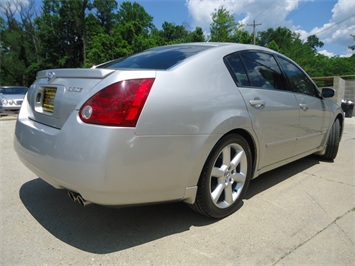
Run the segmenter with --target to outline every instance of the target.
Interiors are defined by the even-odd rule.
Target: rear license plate
[[[57,88],[55,87],[45,87],[44,90],[43,104],[42,105],[43,111],[53,113],[54,111],[54,100],[56,93]]]

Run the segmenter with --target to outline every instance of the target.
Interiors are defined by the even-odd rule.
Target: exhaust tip
[[[81,195],[77,193],[72,191],[68,191],[68,195],[70,199],[74,202],[78,202],[79,204],[80,205],[84,207],[92,203],[90,202],[85,200]]]
[[[68,191],[68,195],[70,199],[74,202],[77,201],[79,194],[76,193],[71,191]]]
[[[84,200],[80,195],[77,199],[77,200],[79,204],[79,205],[84,206]]]
[[[90,204],[92,203],[90,202],[89,202],[84,199],[83,199],[81,195],[80,194],[77,198],[78,203],[82,206],[84,207]]]

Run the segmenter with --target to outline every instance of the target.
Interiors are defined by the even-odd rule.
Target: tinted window
[[[280,69],[276,61],[272,55],[259,52],[248,52],[240,54],[244,63],[251,86],[255,87],[273,89],[282,89],[282,90],[286,89],[285,83]]]
[[[231,73],[236,81],[238,86],[250,86],[250,83],[244,67],[240,57],[239,54],[234,54],[230,55],[225,58],[227,65],[229,68],[231,72]]]
[[[318,91],[312,81],[305,75],[303,71],[298,68],[297,66],[290,62],[282,58],[279,58],[279,61],[291,85],[292,90],[296,92],[313,96],[317,96],[319,95]]]
[[[138,54],[130,56],[126,58],[115,60],[105,64],[98,66],[98,68],[102,68],[119,69],[123,68],[127,69],[150,69],[165,70],[170,68],[176,65],[187,58],[207,49],[211,48],[213,46],[197,45],[183,45],[179,46],[170,46],[160,47],[148,50]]]

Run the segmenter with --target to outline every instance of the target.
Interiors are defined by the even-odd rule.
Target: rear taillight
[[[153,77],[148,79],[138,79],[126,80],[115,83],[105,88],[98,92],[87,101],[85,103],[80,109],[79,116],[83,122],[87,123],[112,126],[135,127],[139,117],[155,79]]]

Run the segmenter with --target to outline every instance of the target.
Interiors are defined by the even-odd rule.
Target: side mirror
[[[335,90],[330,88],[323,88],[322,91],[322,97],[325,98],[330,98],[334,97],[335,93]]]

